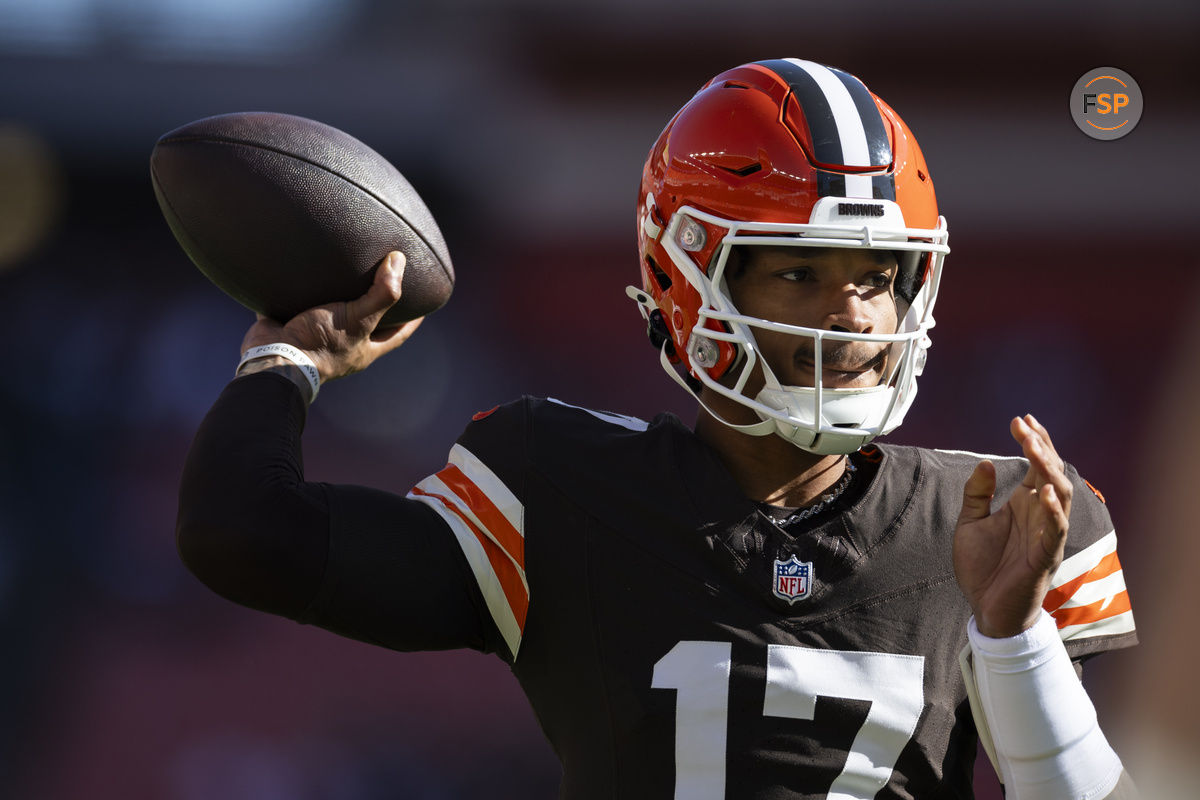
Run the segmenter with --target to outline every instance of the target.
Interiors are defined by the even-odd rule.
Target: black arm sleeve
[[[218,594],[242,605],[324,627],[347,636],[402,650],[441,649],[464,647],[495,652],[500,642],[465,558],[445,523],[425,505],[392,493],[356,486],[335,486],[304,481],[300,441],[307,411],[298,388],[283,376],[264,371],[238,378],[228,385],[202,423],[187,458],[182,477],[176,533],[180,556],[190,571]]]

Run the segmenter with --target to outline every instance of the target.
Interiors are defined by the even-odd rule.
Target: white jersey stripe
[[[833,115],[841,146],[843,163],[848,166],[871,166],[869,146],[865,129],[857,108],[848,90],[839,78],[825,66],[811,61],[789,58],[787,61],[804,70],[813,78],[824,95]],[[868,175],[847,175],[845,179],[847,197],[872,199],[872,178]]]
[[[620,426],[632,431],[642,432],[648,429],[648,423],[638,418],[609,412],[601,412],[568,403],[552,398],[548,398],[549,401],[561,406],[572,408],[583,411],[602,421]]]
[[[944,453],[954,455],[964,455],[992,461],[1017,460],[1025,461],[1024,457],[1020,456],[989,454],[972,451],[955,449],[943,449],[939,448],[932,451],[938,453]]]
[[[1100,563],[1103,559],[1116,551],[1117,541],[1115,529],[1089,546],[1063,561],[1051,580],[1051,589],[1061,586],[1089,572]]]
[[[1101,601],[1104,605],[1098,610],[1103,611],[1111,602],[1114,597],[1126,591],[1122,570],[1119,570],[1100,579],[1083,583],[1059,609],[1068,609],[1074,607],[1091,605]]]
[[[454,444],[449,455],[449,462],[458,467],[488,498],[503,515],[522,538],[524,537],[524,508],[520,501],[491,469],[466,448],[459,444]],[[476,521],[482,528],[487,528]]]
[[[475,577],[490,613],[515,660],[521,643],[522,632],[498,578],[493,570],[483,546],[466,524],[437,497],[409,493],[408,498],[424,503],[433,508],[448,525],[458,541]],[[434,489],[418,485],[425,492]]]
[[[1101,636],[1107,636],[1124,634],[1136,630],[1132,611],[1127,611],[1117,615],[1093,622],[1063,627],[1059,631],[1060,636],[1064,641],[1068,641]]]
[[[522,563],[511,553],[504,546],[498,538],[474,512],[467,503],[465,498],[460,497],[451,487],[447,485],[435,474],[428,477],[416,485],[418,489],[432,495],[437,495],[453,503],[454,507],[473,524],[492,540],[514,566],[522,582],[526,596],[530,593]],[[476,538],[471,532],[472,539]]]

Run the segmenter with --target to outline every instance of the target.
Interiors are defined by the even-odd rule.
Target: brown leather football
[[[151,177],[157,200],[174,235],[193,262],[217,287],[247,307],[282,322],[313,306],[358,297],[369,288],[376,267],[390,250],[404,251],[407,259],[400,302],[386,313],[379,327],[390,327],[434,311],[449,299],[456,276],[441,232],[420,196],[394,166],[360,141],[328,125],[298,116],[264,112],[243,112],[205,118],[175,129],[158,139],[151,156]]]

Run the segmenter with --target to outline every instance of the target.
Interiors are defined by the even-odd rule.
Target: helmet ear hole
[[[673,284],[672,280],[669,275],[660,268],[653,258],[647,255],[646,260],[652,275],[658,285],[660,290],[664,292],[668,290]]]

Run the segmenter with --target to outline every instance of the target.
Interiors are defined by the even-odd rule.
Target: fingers
[[[1027,414],[1023,419],[1024,423],[1037,434],[1042,444],[1047,451],[1052,461],[1057,462],[1060,471],[1064,471],[1065,467],[1061,458],[1057,453],[1055,449],[1049,433],[1045,427],[1031,414]]]
[[[959,524],[965,523],[985,518],[990,515],[990,507],[996,487],[996,473],[994,464],[988,460],[983,460],[976,467],[965,484],[962,508],[959,517]]]
[[[372,331],[385,312],[400,299],[403,276],[406,260],[404,254],[398,251],[392,251],[386,256],[377,269],[372,285],[365,294],[347,303],[346,308],[347,322],[351,325],[360,325],[364,331]]]
[[[366,292],[351,301],[330,303],[307,310],[295,316],[272,337],[271,341],[285,341],[307,352],[317,366],[323,381],[333,380],[365,369],[379,357],[402,344],[420,324],[420,320],[414,320],[394,328],[378,331],[378,326],[385,313],[400,299],[406,260],[402,252],[392,251],[381,261]],[[271,323],[267,320],[261,320],[251,329],[252,333]]]
[[[1033,455],[1036,447],[1035,438],[1037,434],[1023,417],[1016,417],[1010,423],[1010,432],[1014,439],[1022,448],[1024,454],[1030,464],[1022,483],[1026,488],[1036,490],[1038,486],[1045,482],[1045,476],[1041,473]]]
[[[406,260],[404,254],[394,250],[381,264],[372,287],[360,300],[365,303],[376,302],[375,306],[364,306],[372,311],[363,321],[363,329],[371,332],[363,345],[373,361],[397,348],[409,339],[423,321],[424,317],[413,319],[398,326],[379,329],[377,325],[385,312],[401,298],[402,282]]]
[[[1024,484],[1034,489],[1038,484],[1048,481],[1053,482],[1060,491],[1070,493],[1071,485],[1066,476],[1065,463],[1056,451],[1046,428],[1030,413],[1022,417],[1014,418],[1010,425],[1010,430],[1014,438],[1022,447],[1024,454],[1031,464],[1031,470],[1036,472],[1036,477],[1027,474]]]
[[[397,348],[410,338],[423,321],[425,317],[420,317],[398,326],[374,331],[370,337],[373,349],[381,355]]]
[[[1039,502],[1050,518],[1058,532],[1065,534],[1071,506],[1073,487],[1065,472],[1065,464],[1054,448],[1047,430],[1031,413],[1022,418],[1015,418],[1010,425],[1014,438],[1021,444],[1025,457],[1030,461],[1030,468],[1022,482],[1024,486],[1035,491],[1038,495]]]
[[[1049,572],[1057,568],[1063,557],[1069,524],[1069,508],[1065,507],[1053,484],[1046,484],[1037,494],[1040,510],[1048,523],[1040,526],[1040,536],[1029,544],[1034,548],[1030,553],[1031,558],[1045,570]]]
[[[1068,519],[1068,510],[1064,506],[1061,498],[1052,484],[1048,484],[1038,492],[1039,501],[1042,508],[1054,524],[1055,531],[1064,538],[1069,526]]]

